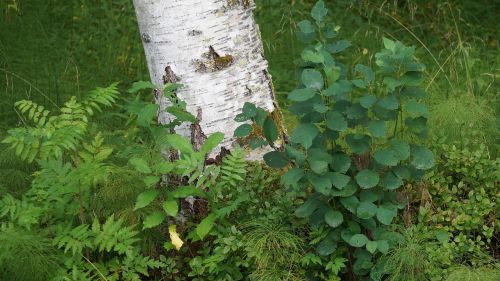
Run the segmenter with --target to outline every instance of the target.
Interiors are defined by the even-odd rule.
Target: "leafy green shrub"
[[[438,165],[429,180],[428,188],[432,198],[432,213],[429,217],[430,223],[440,227],[452,234],[451,241],[456,256],[470,261],[472,256],[481,254],[481,252],[496,251],[493,239],[498,233],[498,220],[497,215],[499,211],[498,201],[500,197],[498,189],[500,178],[500,159],[491,159],[487,149],[483,144],[474,150],[460,149],[453,145],[442,145],[438,151]]]
[[[385,254],[399,242],[400,236],[389,227],[392,223],[402,202],[397,200],[397,190],[406,181],[417,181],[434,163],[433,153],[424,145],[427,134],[428,109],[420,101],[426,94],[420,87],[424,66],[413,59],[414,48],[405,46],[401,43],[384,38],[384,49],[375,55],[378,68],[376,73],[368,66],[357,64],[352,71],[333,57],[352,45],[347,40],[333,41],[337,34],[335,26],[324,21],[327,11],[323,1],[318,1],[310,13],[314,21],[304,20],[299,23],[298,37],[308,44],[301,54],[301,87],[289,93],[288,98],[292,103],[288,110],[297,117],[299,124],[293,132],[283,151],[277,150],[264,155],[265,163],[274,168],[288,168],[283,178],[284,185],[305,198],[303,205],[294,211],[298,217],[308,219],[312,228],[324,227],[323,235],[315,250],[322,256],[328,256],[338,251],[344,252],[350,261],[349,271],[361,276],[367,275],[373,269],[373,263],[377,256]],[[246,138],[252,148],[274,143],[277,139],[276,126],[263,110],[247,103],[236,120],[242,122],[251,121],[262,133],[246,124],[241,125],[235,132],[235,137]]]

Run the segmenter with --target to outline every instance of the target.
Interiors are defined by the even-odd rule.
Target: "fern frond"
[[[220,178],[223,184],[226,184],[232,187],[237,187],[240,183],[245,181],[246,173],[246,169],[247,165],[245,157],[246,157],[245,153],[241,148],[237,148],[232,151],[230,155],[228,155],[224,158],[222,162],[221,169]]]
[[[113,250],[120,254],[124,254],[128,251],[133,251],[135,242],[140,241],[136,237],[139,231],[134,231],[132,227],[123,227],[123,222],[121,219],[117,220],[114,219],[114,215],[111,215],[102,226],[96,218],[94,221],[92,227],[92,231],[95,236],[94,243],[100,252],[105,250],[109,252]]]

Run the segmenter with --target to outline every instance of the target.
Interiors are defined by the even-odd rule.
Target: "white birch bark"
[[[175,77],[184,87],[177,91],[177,96],[188,103],[188,110],[196,116],[201,108],[201,128],[206,136],[216,132],[223,132],[225,136],[222,146],[230,149],[234,141],[233,132],[239,124],[232,120],[240,112],[245,102],[251,102],[269,111],[274,111],[275,107],[271,78],[267,71],[267,62],[264,57],[262,44],[258,27],[252,16],[254,5],[253,0],[133,0],[152,81],[157,85],[163,85],[166,67],[173,71]],[[158,102],[161,109],[159,122],[168,122],[169,116],[163,112],[169,101],[162,97]],[[175,130],[186,137],[191,135],[189,126],[181,127]],[[217,55],[209,51],[211,48]]]

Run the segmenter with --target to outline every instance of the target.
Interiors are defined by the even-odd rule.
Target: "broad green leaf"
[[[234,133],[234,137],[246,137],[246,136],[250,135],[253,130],[252,126],[249,124],[243,124],[241,125],[235,129]]]
[[[363,234],[354,234],[356,235],[352,235],[352,236],[350,239],[349,244],[354,247],[361,247],[365,246],[368,241],[369,241],[367,237]]]
[[[167,215],[163,212],[161,211],[157,211],[149,215],[144,219],[143,224],[143,229],[146,229],[155,227],[159,225],[165,220],[166,216]]]
[[[361,171],[355,176],[356,181],[361,188],[367,189],[375,187],[379,182],[379,176],[377,172],[370,170],[366,169]]]
[[[375,241],[368,241],[366,244],[366,248],[370,253],[374,254],[377,249],[378,243]]]
[[[177,216],[179,206],[178,205],[177,199],[172,199],[164,202],[162,207],[166,214],[170,216],[175,217]]]
[[[397,216],[397,209],[395,206],[381,205],[377,210],[376,216],[377,218],[382,224],[389,225],[391,224],[393,219]]]
[[[429,112],[426,105],[424,104],[419,103],[413,100],[409,100],[406,104],[405,109],[406,107],[406,112],[410,114],[413,117],[422,117],[420,116],[427,118],[429,117]]]
[[[332,111],[327,114],[326,121],[326,126],[330,129],[332,130],[341,132],[346,130],[347,128],[347,122],[343,116],[340,113]]]
[[[159,108],[160,107],[156,104],[147,104],[141,108],[137,114],[137,125],[143,127],[149,127],[151,122],[157,115]]]
[[[283,175],[282,180],[283,185],[288,188],[291,187],[296,187],[299,181],[303,178],[305,174],[303,170],[299,168],[293,168],[288,171]]]
[[[288,99],[299,102],[308,100],[312,98],[316,95],[316,90],[315,90],[311,88],[305,88],[301,89],[296,89],[289,93],[288,95]]]
[[[202,241],[203,240],[213,227],[215,222],[216,216],[215,214],[211,213],[206,217],[197,225],[196,229],[196,233],[199,237]]]
[[[166,137],[167,143],[172,147],[177,150],[178,150],[182,153],[193,153],[193,149],[191,144],[189,140],[188,139],[177,134],[168,134]]]
[[[329,210],[329,211],[325,213],[324,218],[326,223],[330,226],[334,228],[335,228],[342,224],[343,220],[343,216],[341,212],[332,210]]]
[[[320,204],[320,201],[315,198],[311,197],[305,203],[298,207],[295,211],[295,215],[300,218],[304,218],[308,217],[317,209]]]
[[[203,144],[200,150],[201,153],[206,154],[207,154],[217,147],[224,138],[224,134],[220,132],[215,132],[217,133],[214,133],[207,138]]]
[[[396,139],[392,139],[390,142],[390,148],[394,153],[395,157],[399,158],[398,159],[398,160],[403,161],[409,158],[410,154],[410,147],[406,142]]]
[[[367,83],[371,83],[374,79],[374,74],[373,70],[369,67],[361,64],[357,64],[355,67],[355,70],[362,73],[365,77],[365,79]]]
[[[311,170],[315,173],[320,175],[326,173],[328,170],[328,162],[324,161],[309,161]]]
[[[418,117],[416,118],[405,118],[405,124],[410,130],[411,131],[416,134],[420,134],[426,131],[427,129],[427,118],[422,117]]]
[[[327,10],[323,1],[321,0],[314,5],[311,11],[311,16],[318,22],[322,22],[327,13]]]
[[[201,189],[194,186],[183,186],[175,189],[174,191],[170,192],[170,196],[174,197],[175,198],[185,198],[189,196],[207,197],[206,196],[205,192]]]
[[[401,178],[393,173],[392,171],[388,171],[384,176],[382,179],[381,183],[382,184],[380,185],[389,190],[393,190],[398,188],[403,185],[403,182]]]
[[[243,107],[242,109],[242,113],[249,118],[252,118],[256,116],[257,112],[257,108],[254,103],[245,102]]]
[[[395,110],[399,108],[399,103],[397,99],[394,95],[390,95],[386,97],[380,100],[379,99],[378,105],[382,108],[388,110]]]
[[[134,209],[135,210],[137,210],[145,207],[155,200],[159,193],[159,191],[157,190],[147,190],[138,195]]]
[[[351,196],[349,197],[345,197],[340,199],[341,204],[348,210],[352,213],[355,214],[357,209],[359,205],[359,201],[357,197],[355,196]]]
[[[262,127],[263,126],[265,121],[268,117],[269,115],[267,111],[262,108],[258,107],[256,112],[256,116],[254,118],[255,122],[257,125]]]
[[[290,141],[294,143],[298,143],[302,145],[305,149],[307,149],[311,146],[314,139],[315,139],[319,132],[318,128],[313,124],[301,124],[295,129],[290,138]]]
[[[324,69],[327,80],[330,85],[339,79],[341,74],[341,70],[340,68],[335,66],[336,67],[325,67]]]
[[[250,139],[248,143],[251,149],[255,149],[259,148],[268,144],[268,142],[258,137],[252,137],[254,138]]]
[[[337,197],[349,197],[353,195],[357,192],[358,188],[357,184],[353,181],[349,181],[347,185],[341,190],[332,190],[330,194],[330,196]]]
[[[375,121],[370,121],[368,124],[368,131],[375,137],[382,138],[386,136],[387,130],[386,126],[386,122],[382,120],[373,120]]]
[[[189,112],[184,109],[174,106],[170,106],[172,107],[168,107],[166,111],[171,114],[175,116],[179,121],[183,122],[187,121],[192,123],[196,122],[196,117]]]
[[[383,254],[387,254],[389,250],[389,246],[388,241],[384,240],[377,240],[377,247],[379,251]]]
[[[267,117],[264,123],[263,128],[263,133],[266,139],[269,143],[272,143],[276,141],[278,137],[279,134],[278,129],[273,119],[269,117]]]
[[[308,34],[316,32],[315,31],[314,25],[308,20],[304,20],[298,23],[299,30],[300,29],[304,34]]]
[[[328,256],[335,252],[335,251],[337,248],[337,243],[329,237],[327,237],[324,239],[317,245],[316,250],[320,256]]]
[[[332,166],[333,170],[337,172],[344,173],[348,171],[351,165],[351,159],[348,155],[339,153],[333,155]]]
[[[356,216],[362,219],[368,219],[374,217],[377,213],[377,206],[371,202],[369,202],[363,201],[362,203],[361,201],[356,210]]]
[[[267,153],[262,157],[267,165],[273,168],[282,168],[286,166],[289,162],[289,160],[285,157],[284,153],[277,151],[272,151]]]
[[[302,73],[302,82],[307,88],[311,88],[320,90],[324,87],[324,82],[322,74],[317,70],[313,69],[304,69]]]
[[[372,140],[370,139],[372,138],[367,135],[359,134],[349,134],[351,135],[347,135],[346,140],[347,143],[351,149],[353,153],[358,154],[362,154],[368,151],[370,148]]]
[[[332,184],[328,175],[319,176],[312,173],[308,173],[308,178],[311,183],[316,191],[324,195],[329,195],[330,192],[332,188]]]
[[[325,59],[323,55],[319,52],[307,49],[306,49],[302,52],[301,56],[303,60],[307,62],[318,63],[323,63]]]
[[[294,160],[296,164],[301,165],[305,162],[305,159],[306,157],[304,153],[298,149],[295,148],[289,145],[288,144],[285,148],[285,152],[288,158],[292,159]]]
[[[348,119],[354,119],[354,120],[366,118],[367,110],[360,105],[356,103],[348,107],[347,108],[345,111],[346,114]]]
[[[376,193],[370,190],[361,190],[359,193],[360,202],[361,201],[368,202],[372,202],[372,203],[378,200],[379,198],[378,193]]]
[[[138,157],[134,157],[129,160],[129,162],[134,168],[136,170],[141,173],[146,174],[152,173],[152,171],[148,164],[146,160],[143,159]]]
[[[131,88],[126,92],[133,94],[134,94],[140,91],[140,90],[149,89],[155,89],[157,88],[154,84],[149,81],[138,81],[133,83]]]
[[[343,189],[349,182],[351,178],[348,176],[344,174],[338,173],[329,173],[331,183],[338,189]]]
[[[334,43],[326,45],[327,52],[328,51],[333,54],[338,53],[346,49],[351,46],[351,43],[349,41],[345,40],[341,40]]]
[[[144,182],[147,187],[148,185],[148,187],[158,183],[159,182],[161,178],[158,176],[147,176],[143,179],[143,183]]]
[[[411,149],[412,158],[411,163],[416,169],[422,170],[426,170],[432,168],[434,165],[434,157],[432,151],[431,151],[427,148],[419,146],[413,146]]]
[[[377,100],[378,99],[374,96],[370,95],[367,94],[360,98],[359,103],[360,101],[361,106],[362,106],[367,109],[371,108],[375,103]]]
[[[393,150],[389,149],[383,149],[378,151],[374,153],[374,158],[379,164],[387,166],[395,166],[397,165],[399,161],[395,154]]]

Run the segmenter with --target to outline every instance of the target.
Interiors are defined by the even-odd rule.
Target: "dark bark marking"
[[[195,151],[200,151],[201,147],[207,138],[202,129],[200,123],[202,119],[202,109],[198,106],[196,120],[193,124],[192,123],[190,128],[191,130],[191,143]]]
[[[203,54],[201,59],[194,59],[195,68],[197,72],[214,72],[219,71],[228,67],[232,65],[234,61],[234,59],[232,55],[227,54],[223,56],[219,55],[215,50],[213,46],[209,46],[208,52]]]

